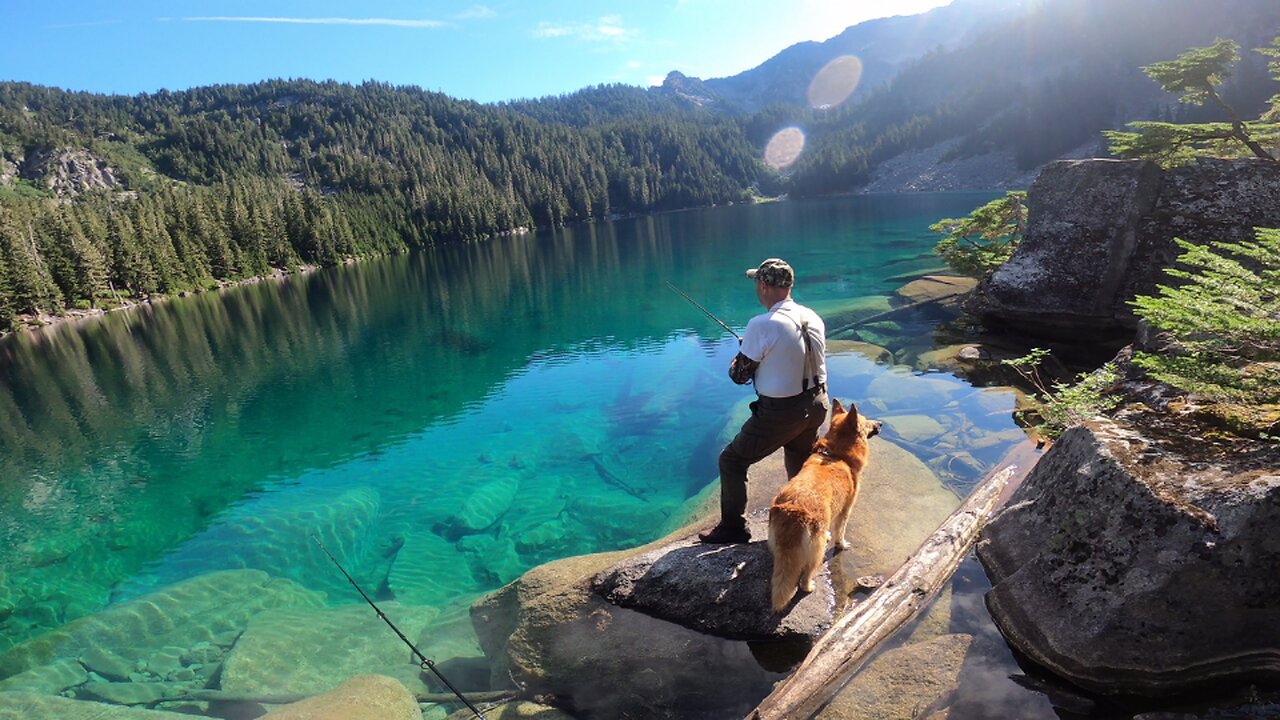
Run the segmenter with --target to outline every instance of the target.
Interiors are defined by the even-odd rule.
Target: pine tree
[[[1211,399],[1252,404],[1280,404],[1280,229],[1258,229],[1256,240],[1203,246],[1177,240],[1183,251],[1177,268],[1165,271],[1172,278],[1182,281],[1180,285],[1161,285],[1157,296],[1139,296],[1133,303],[1139,316],[1173,340],[1169,353],[1139,353],[1134,360],[1154,377],[1176,387]]]

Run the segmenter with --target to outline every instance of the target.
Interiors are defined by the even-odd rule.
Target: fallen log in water
[[[963,502],[916,551],[906,563],[866,599],[838,621],[814,646],[794,674],[783,682],[748,715],[748,720],[793,720],[810,717],[829,701],[873,649],[925,606],[926,602],[951,576],[976,539],[980,529],[997,503],[1006,484],[1018,474],[1018,465],[1008,464],[984,478]]]

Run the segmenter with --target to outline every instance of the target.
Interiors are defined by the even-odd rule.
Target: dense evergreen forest
[[[554,103],[526,102],[522,108],[481,105],[414,88],[275,80],[248,86],[221,86],[132,97],[111,97],[14,83],[0,84],[0,176],[9,168],[10,187],[0,189],[0,319],[19,313],[45,313],[203,287],[303,264],[326,264],[450,240],[471,240],[530,226],[549,226],[609,216],[741,201],[762,170],[736,119],[700,112],[634,88],[595,88],[587,110],[571,96]],[[59,174],[91,178],[90,187],[58,185]]]
[[[757,195],[809,196],[850,191],[867,182],[879,165],[903,153],[946,144],[948,158],[1004,152],[1030,170],[1135,119],[1199,120],[1204,109],[1179,105],[1141,74],[1139,67],[1227,34],[1254,48],[1280,31],[1280,6],[1272,0],[1041,0],[956,50],[935,50],[906,64],[892,81],[837,107],[815,109],[776,102],[751,112],[715,98],[693,98],[670,87],[599,86],[564,96],[484,105],[410,87],[293,80],[217,86],[128,97],[72,92],[18,82],[0,83],[0,331],[21,315],[36,316],[203,288],[302,265],[325,265],[450,241],[472,241],[497,234],[628,214],[749,201]],[[1222,91],[1246,115],[1278,90],[1260,57],[1247,53]],[[804,129],[807,145],[795,164],[775,172],[760,160],[770,136],[788,125]],[[784,84],[780,78],[757,77],[751,81],[762,86]]]

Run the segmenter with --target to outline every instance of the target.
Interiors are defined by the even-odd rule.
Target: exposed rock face
[[[1104,693],[1154,696],[1258,678],[1280,678],[1280,513],[1280,447],[1259,444],[1208,460],[1195,438],[1166,439],[1140,433],[1129,420],[1098,420],[1070,430],[1042,458],[1004,509],[989,522],[977,552],[994,585],[986,600],[993,619],[1010,644],[1041,665],[1080,686]],[[1200,452],[1194,461],[1186,452]]]
[[[23,176],[41,182],[60,197],[73,197],[87,191],[116,188],[119,183],[114,171],[105,161],[95,157],[86,149],[60,148],[34,153],[24,165]]]
[[[1179,253],[1174,237],[1197,243],[1252,237],[1254,227],[1280,227],[1280,164],[1257,160],[1201,160],[1192,165],[1166,171],[1147,161],[1084,160],[1055,162],[1045,167],[1032,185],[1028,196],[1029,214],[1027,232],[1011,259],[977,287],[968,309],[988,321],[1037,336],[1068,340],[1096,340],[1100,335],[1131,336],[1138,323],[1127,303],[1137,294],[1152,294]]]

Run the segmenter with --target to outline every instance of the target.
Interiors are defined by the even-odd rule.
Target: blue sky
[[[77,90],[129,94],[220,83],[242,83],[274,78],[333,79],[355,83],[368,79],[412,85],[485,102],[563,93],[599,83],[653,84],[672,70],[703,78],[728,76],[754,67],[786,47],[805,40],[825,40],[851,25],[879,16],[913,14],[946,4],[951,0],[605,0],[585,2],[518,0],[367,0],[363,2],[259,0],[0,0],[0,27],[7,29],[0,47],[0,80],[19,80]]]

